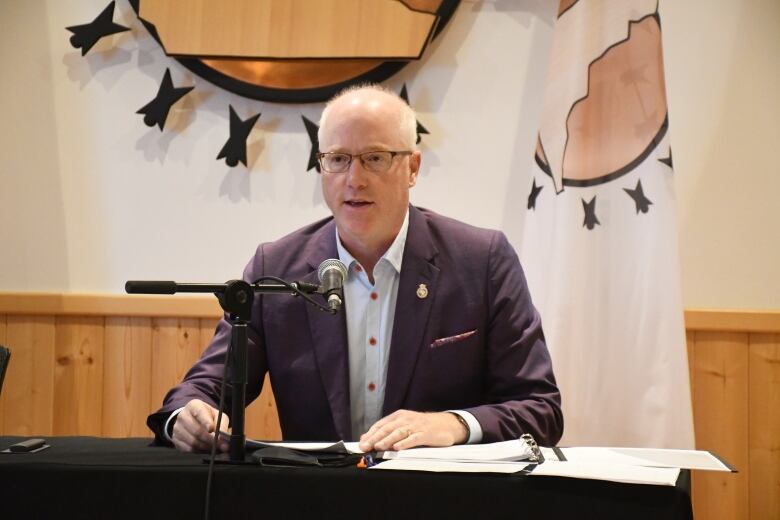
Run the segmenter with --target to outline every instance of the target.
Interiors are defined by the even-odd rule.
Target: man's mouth
[[[344,203],[349,206],[357,208],[358,207],[364,207],[369,205],[373,203],[371,202],[359,199],[349,199],[351,200],[346,200]]]

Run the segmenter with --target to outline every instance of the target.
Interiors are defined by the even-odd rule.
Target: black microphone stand
[[[125,286],[126,292],[133,294],[215,293],[221,306],[229,318],[231,325],[231,337],[230,354],[227,367],[231,385],[232,401],[231,419],[232,433],[230,437],[228,457],[217,458],[222,462],[234,464],[244,464],[246,460],[245,410],[247,374],[248,324],[251,320],[255,293],[286,293],[294,295],[301,293],[316,293],[320,289],[316,285],[299,282],[271,284],[270,283],[252,284],[242,280],[231,280],[223,284],[200,284],[194,283],[180,284],[168,281],[128,281]]]
[[[231,324],[231,341],[228,371],[231,386],[232,408],[231,414],[232,422],[232,431],[229,444],[229,463],[242,463],[246,460],[245,443],[245,407],[247,376],[248,323],[251,319],[254,291],[250,285],[242,280],[232,280],[227,283],[224,292],[216,293],[221,306],[229,316]]]

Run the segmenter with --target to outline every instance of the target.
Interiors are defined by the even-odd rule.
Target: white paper
[[[540,451],[545,461],[559,461],[558,453],[552,448],[548,447],[540,447]]]
[[[413,448],[396,452],[390,451],[380,453],[379,457],[385,459],[416,459],[458,461],[514,461],[528,459],[531,454],[527,444],[521,439],[486,444],[458,445],[454,446],[433,448]]]
[[[526,468],[529,464],[522,462],[488,462],[460,461],[462,462],[430,459],[402,459],[397,459],[387,460],[371,467],[370,469],[399,470],[405,470],[435,472],[457,472],[480,473],[500,473],[509,474],[519,472]]]
[[[560,448],[566,459],[572,462],[598,462],[653,467],[680,468],[696,470],[731,471],[726,465],[707,451],[664,449],[634,448],[604,447],[575,447],[571,448]]]
[[[598,480],[635,484],[675,486],[680,472],[680,468],[664,468],[639,466],[622,464],[586,461],[575,462],[569,461],[562,462],[552,461],[545,461],[545,463],[536,466],[530,474],[532,476],[551,476]]]

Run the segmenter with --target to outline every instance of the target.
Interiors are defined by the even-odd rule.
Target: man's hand
[[[466,442],[468,432],[452,412],[423,413],[404,410],[399,410],[376,422],[366,433],[361,436],[359,446],[362,451],[374,451],[400,450],[420,446],[442,447]]]
[[[209,451],[213,443],[213,437],[216,426],[218,410],[198,399],[190,400],[177,416],[173,427],[172,438],[175,447],[182,452]],[[228,432],[229,417],[223,413],[220,426],[221,431]],[[217,449],[223,452],[228,451],[228,441],[221,437]]]

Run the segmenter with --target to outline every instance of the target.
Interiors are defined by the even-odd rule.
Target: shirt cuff
[[[172,432],[173,422],[177,416],[185,407],[180,407],[172,412],[166,421],[163,429],[163,433],[165,437],[169,442],[173,443],[172,436]]]
[[[476,418],[469,412],[462,410],[448,410],[448,412],[456,414],[463,418],[469,426],[469,436],[465,444],[476,444],[481,442],[483,435],[483,433],[480,425]]]

